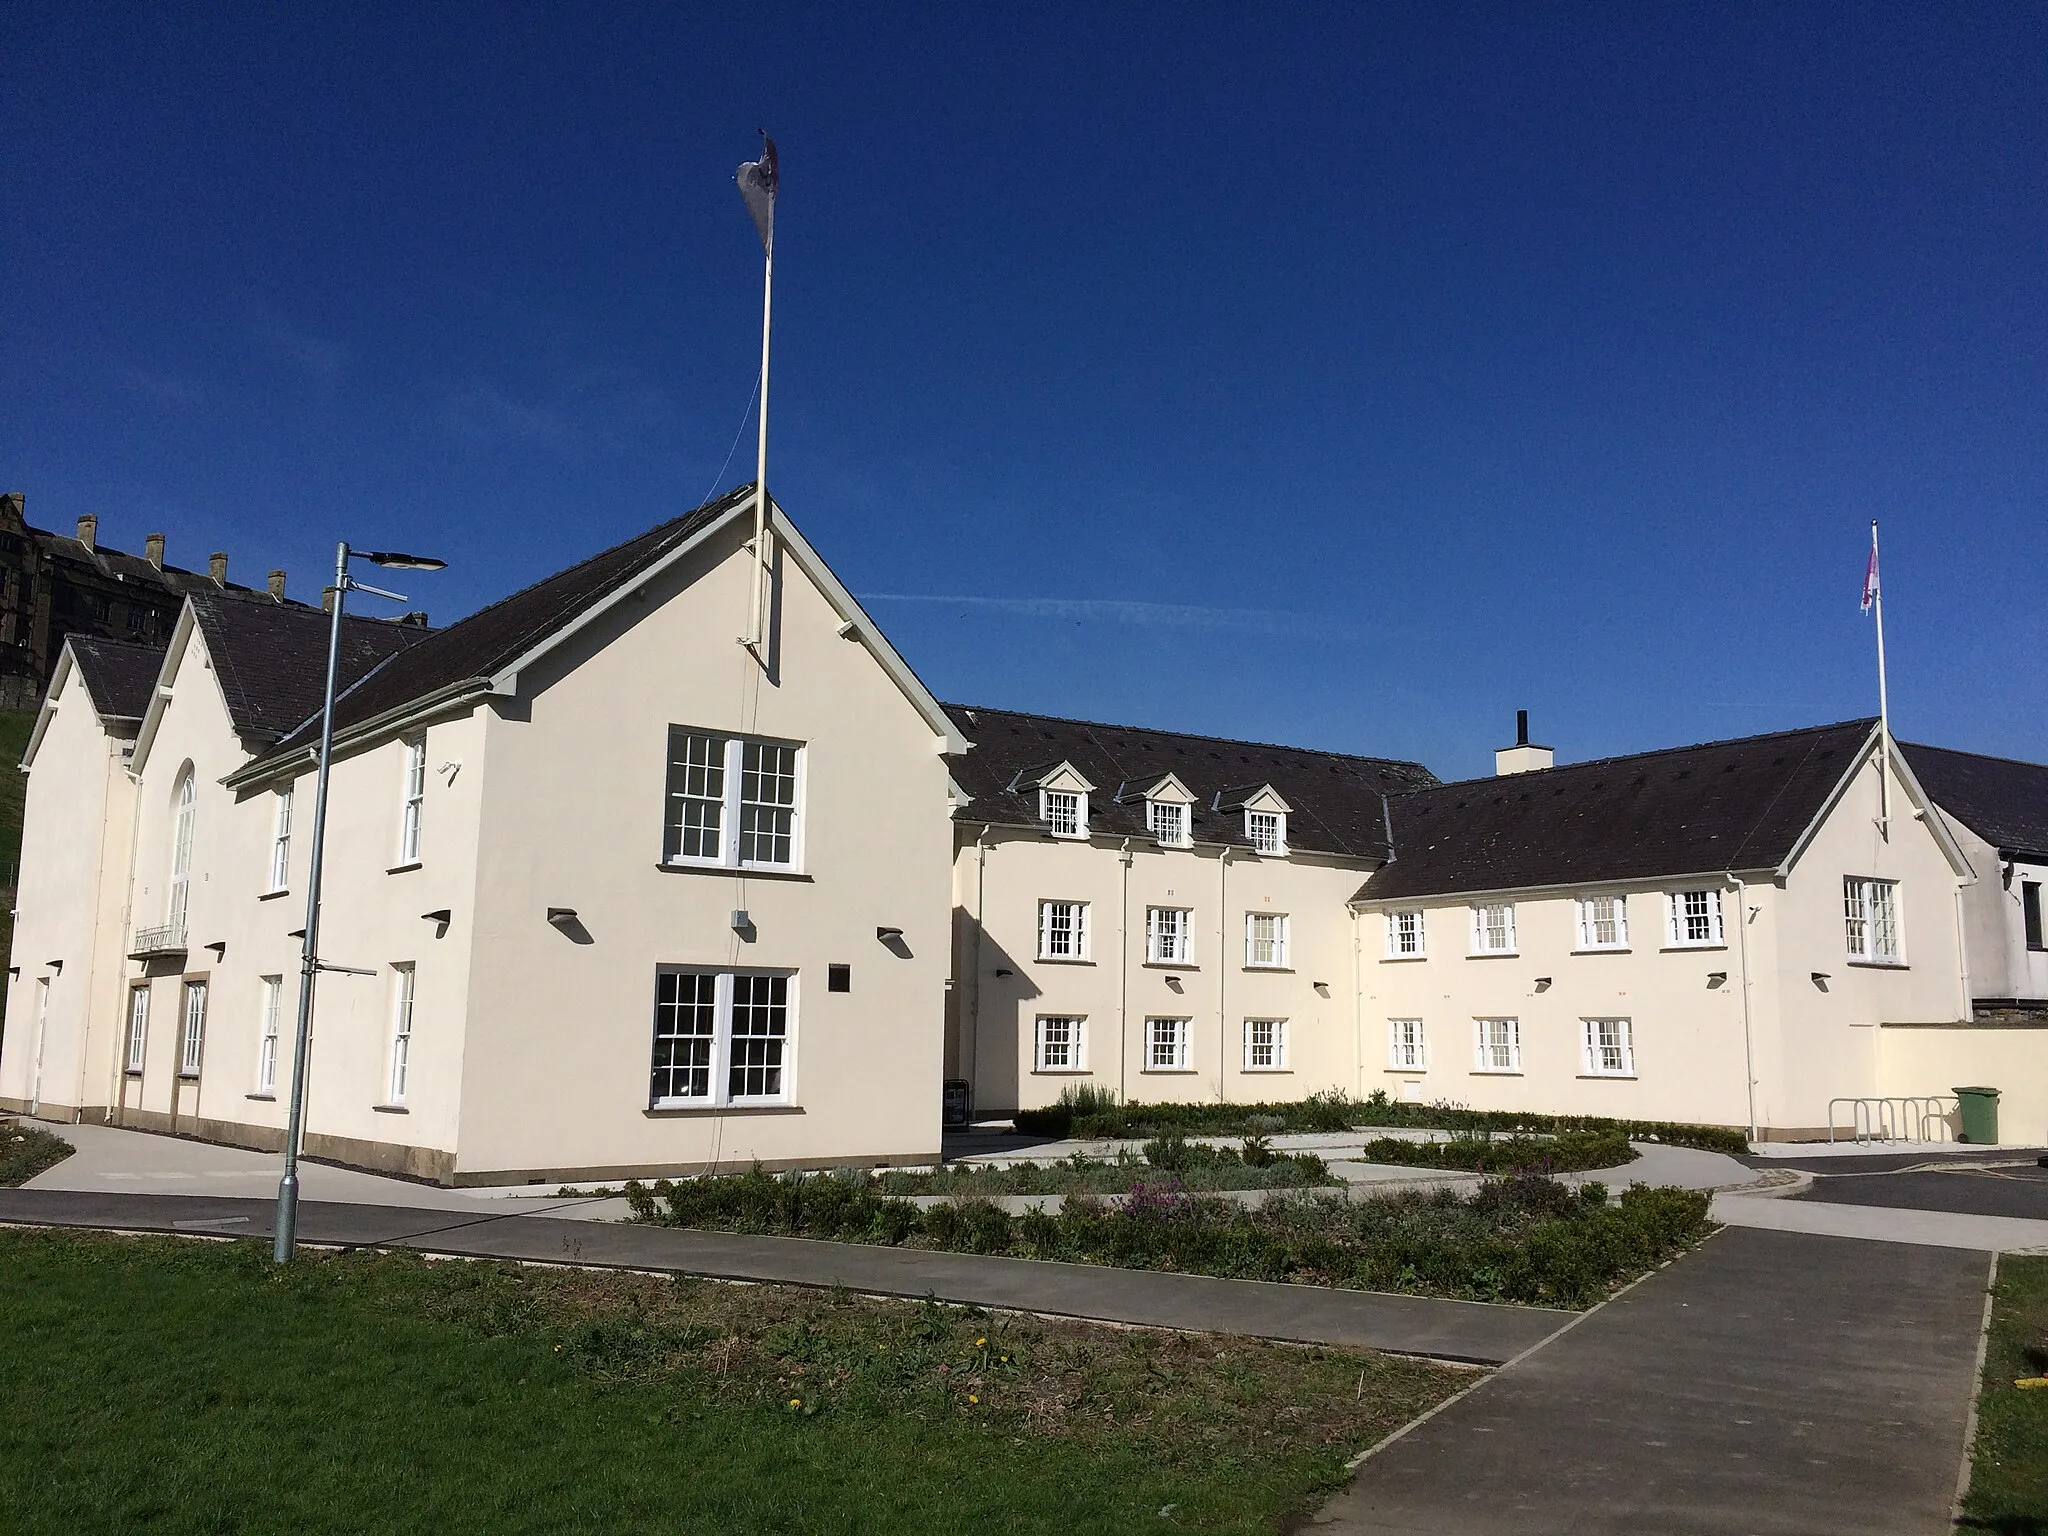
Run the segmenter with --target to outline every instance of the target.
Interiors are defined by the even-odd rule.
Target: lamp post
[[[320,969],[349,970],[354,968],[321,965],[318,948],[325,823],[328,796],[339,649],[346,593],[352,589],[399,602],[407,601],[403,596],[355,581],[349,573],[349,562],[355,554],[381,567],[429,571],[445,569],[445,561],[390,551],[352,551],[346,541],[338,544],[318,760],[306,922],[302,937],[302,959],[288,1123],[274,1232],[274,1262],[284,1264],[294,1256],[299,1185],[298,1172],[315,984]]]

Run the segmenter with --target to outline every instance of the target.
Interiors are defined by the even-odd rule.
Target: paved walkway
[[[311,1244],[412,1249],[429,1253],[644,1269],[961,1302],[996,1308],[1140,1325],[1366,1348],[1481,1364],[1499,1364],[1550,1336],[1575,1313],[1336,1289],[776,1237],[758,1237],[568,1219],[565,1212],[539,1215],[307,1202],[301,1205],[299,1235]],[[0,1188],[0,1222],[269,1238],[275,1204],[269,1200]]]
[[[2048,1221],[1934,1210],[1893,1208],[1859,1204],[1837,1204],[1811,1199],[1761,1199],[1739,1193],[1715,1196],[1711,1215],[1732,1226],[1900,1244],[1978,1251],[2048,1252]]]
[[[1971,1399],[1988,1257],[1931,1248],[1731,1228],[1591,1315],[1539,1351],[1500,1372],[1363,1463],[1350,1487],[1316,1517],[1314,1530],[1365,1536],[1606,1536],[1831,1536],[1934,1536],[1947,1532]]]

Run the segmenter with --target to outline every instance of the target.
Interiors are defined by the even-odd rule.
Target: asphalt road
[[[1950,1166],[1927,1169],[1924,1159],[1919,1170],[1835,1172],[1818,1173],[1811,1189],[1794,1198],[1840,1205],[1855,1205],[2048,1220],[2048,1170],[2031,1162],[2009,1166],[1981,1168]]]

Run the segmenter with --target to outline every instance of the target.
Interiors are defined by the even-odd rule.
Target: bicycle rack
[[[1829,1102],[1829,1144],[1837,1142],[1838,1106],[1849,1106],[1853,1140],[1858,1143],[1927,1142],[1950,1140],[1951,1116],[1959,1113],[1959,1101],[1952,1096],[1933,1095],[1925,1096],[1856,1097],[1835,1098]]]

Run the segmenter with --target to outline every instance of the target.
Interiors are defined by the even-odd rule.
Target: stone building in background
[[[28,526],[23,492],[0,493],[0,709],[34,709],[41,699],[67,635],[81,634],[162,646],[169,639],[187,592],[224,592],[259,600],[284,603],[285,571],[271,570],[266,591],[227,582],[227,554],[212,552],[205,575],[166,563],[164,534],[148,533],[142,557],[105,547],[97,541],[97,515],[81,516],[71,537]]]

